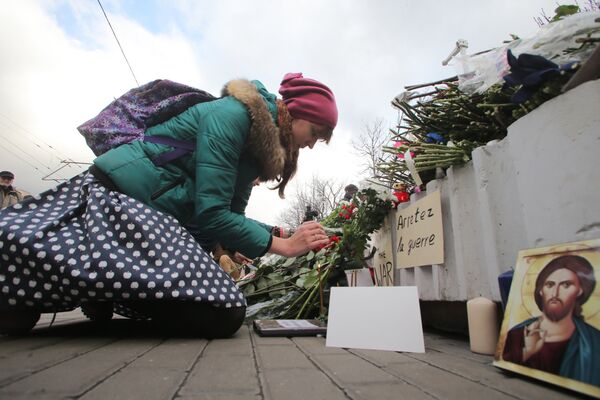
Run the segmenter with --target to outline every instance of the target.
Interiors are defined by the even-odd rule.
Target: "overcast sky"
[[[377,119],[383,119],[385,127],[394,127],[398,115],[389,102],[407,85],[428,82],[455,75],[453,66],[443,67],[441,62],[453,48],[457,39],[467,39],[470,53],[500,46],[512,33],[529,38],[539,29],[533,19],[545,11],[550,17],[557,3],[553,0],[465,0],[461,1],[395,0],[286,1],[282,0],[100,0],[140,84],[162,77],[218,94],[228,80],[241,77],[260,80],[275,94],[285,72],[302,72],[329,85],[338,99],[339,123],[330,145],[320,144],[301,153],[297,183],[309,180],[313,173],[345,183],[359,182],[360,162],[352,153],[351,140]],[[16,176],[15,185],[36,194],[56,184],[41,179],[61,166],[62,159],[89,163],[94,157],[75,128],[96,114],[111,101],[136,84],[96,0],[21,0],[4,2],[0,18],[0,170],[12,170]],[[263,185],[254,192],[247,210],[249,216],[273,224],[286,203]],[[50,176],[57,178],[71,177],[86,167],[69,166]]]

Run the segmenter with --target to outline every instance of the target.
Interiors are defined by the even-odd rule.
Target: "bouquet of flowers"
[[[327,217],[321,222],[329,236],[329,244],[299,257],[287,258],[276,256],[263,257],[256,266],[256,270],[237,283],[245,295],[249,305],[247,315],[249,319],[270,318],[281,318],[290,319],[324,317],[328,301],[330,287],[338,285],[346,285],[345,269],[363,268],[364,264],[364,256],[369,235],[381,227],[386,216],[395,204],[390,198],[384,198],[373,189],[365,189],[356,193],[351,202],[343,202]]]

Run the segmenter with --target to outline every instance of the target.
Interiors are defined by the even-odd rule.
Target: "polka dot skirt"
[[[0,211],[0,307],[13,306],[29,306],[43,312],[70,310],[87,301],[112,301],[117,302],[171,300],[205,302],[226,308],[246,306],[246,301],[228,274],[224,272],[175,219],[121,193],[108,190],[91,175],[86,172],[52,189],[18,204]]]

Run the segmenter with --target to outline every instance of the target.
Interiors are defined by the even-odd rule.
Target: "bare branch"
[[[366,124],[364,130],[358,138],[358,139],[352,142],[353,149],[355,150],[356,154],[365,160],[363,164],[362,164],[364,168],[362,172],[368,172],[371,177],[377,175],[376,165],[383,160],[389,160],[392,156],[388,153],[383,152],[383,146],[387,145],[390,142],[391,136],[387,129],[384,129],[382,119],[377,119],[371,124]]]
[[[300,184],[291,198],[290,206],[281,213],[278,217],[278,223],[290,228],[294,228],[298,226],[304,218],[307,206],[310,206],[311,210],[316,211],[319,219],[323,218],[331,213],[343,197],[344,193],[344,184],[336,182],[332,179],[326,179],[314,174],[310,181],[306,184]]]

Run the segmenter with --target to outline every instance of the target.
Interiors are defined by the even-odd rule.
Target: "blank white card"
[[[400,286],[396,287],[331,287],[331,292],[328,316],[326,347],[333,347],[382,350],[425,353],[417,287],[411,286]]]

